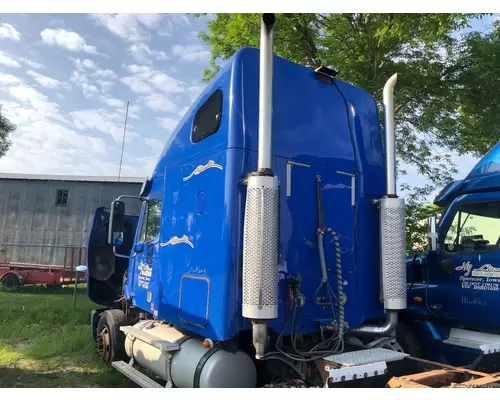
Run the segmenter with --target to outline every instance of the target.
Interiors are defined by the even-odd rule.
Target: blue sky
[[[122,175],[139,177],[150,175],[165,142],[188,107],[203,89],[200,79],[210,57],[209,48],[196,36],[196,32],[206,29],[206,18],[197,19],[183,14],[3,14],[0,19],[0,99],[5,115],[19,127],[12,137],[13,145],[5,157],[0,159],[0,172],[20,173],[104,175],[117,175],[126,107],[126,102],[130,100],[129,117]],[[456,157],[460,171],[457,177],[463,177],[476,161],[470,157]],[[416,184],[426,183],[411,169],[404,180]],[[483,30],[491,24],[491,18],[475,23],[473,28]]]
[[[0,171],[18,173],[117,175],[126,108],[126,101],[130,102],[122,175],[127,176],[145,176],[150,174],[166,140],[187,108],[203,89],[200,79],[210,57],[209,48],[196,36],[196,32],[206,29],[206,21],[181,14],[117,14],[3,14],[0,21],[0,99],[5,115],[19,127],[12,136],[13,145],[5,157],[0,159]]]

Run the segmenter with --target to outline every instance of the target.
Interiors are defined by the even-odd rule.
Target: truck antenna
[[[126,132],[127,123],[128,119],[129,101],[127,101],[126,110],[125,120],[123,136],[122,140],[122,144],[120,160],[118,177],[117,182],[117,188],[120,182],[121,173],[123,158],[124,147]]]

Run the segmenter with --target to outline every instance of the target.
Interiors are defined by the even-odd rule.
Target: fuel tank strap
[[[199,388],[200,380],[201,373],[206,363],[210,357],[218,351],[222,349],[221,348],[217,346],[215,346],[207,351],[202,357],[198,363],[194,374],[193,387],[195,388]]]
[[[173,355],[175,355],[171,352],[165,354],[167,361],[165,367],[165,371],[167,379],[167,386],[172,388],[173,384],[171,370]],[[180,348],[181,344],[192,338],[189,336],[184,336],[174,342],[174,344],[178,345],[180,350]]]

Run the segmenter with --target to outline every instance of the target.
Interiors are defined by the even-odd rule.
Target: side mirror
[[[108,236],[108,244],[109,244],[115,247],[119,247],[123,244],[124,232],[125,207],[125,203],[118,200],[114,200],[111,205],[111,210],[109,223]]]
[[[437,250],[438,244],[437,223],[437,217],[435,213],[428,218],[428,251],[432,253],[436,252]]]

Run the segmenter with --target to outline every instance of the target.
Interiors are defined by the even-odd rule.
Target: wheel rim
[[[104,326],[100,332],[98,336],[98,353],[101,358],[107,363],[108,363],[111,357],[111,343],[109,330],[107,326]]]
[[[4,278],[3,286],[8,290],[9,290],[13,289],[16,285],[15,279],[9,276],[5,280]]]

